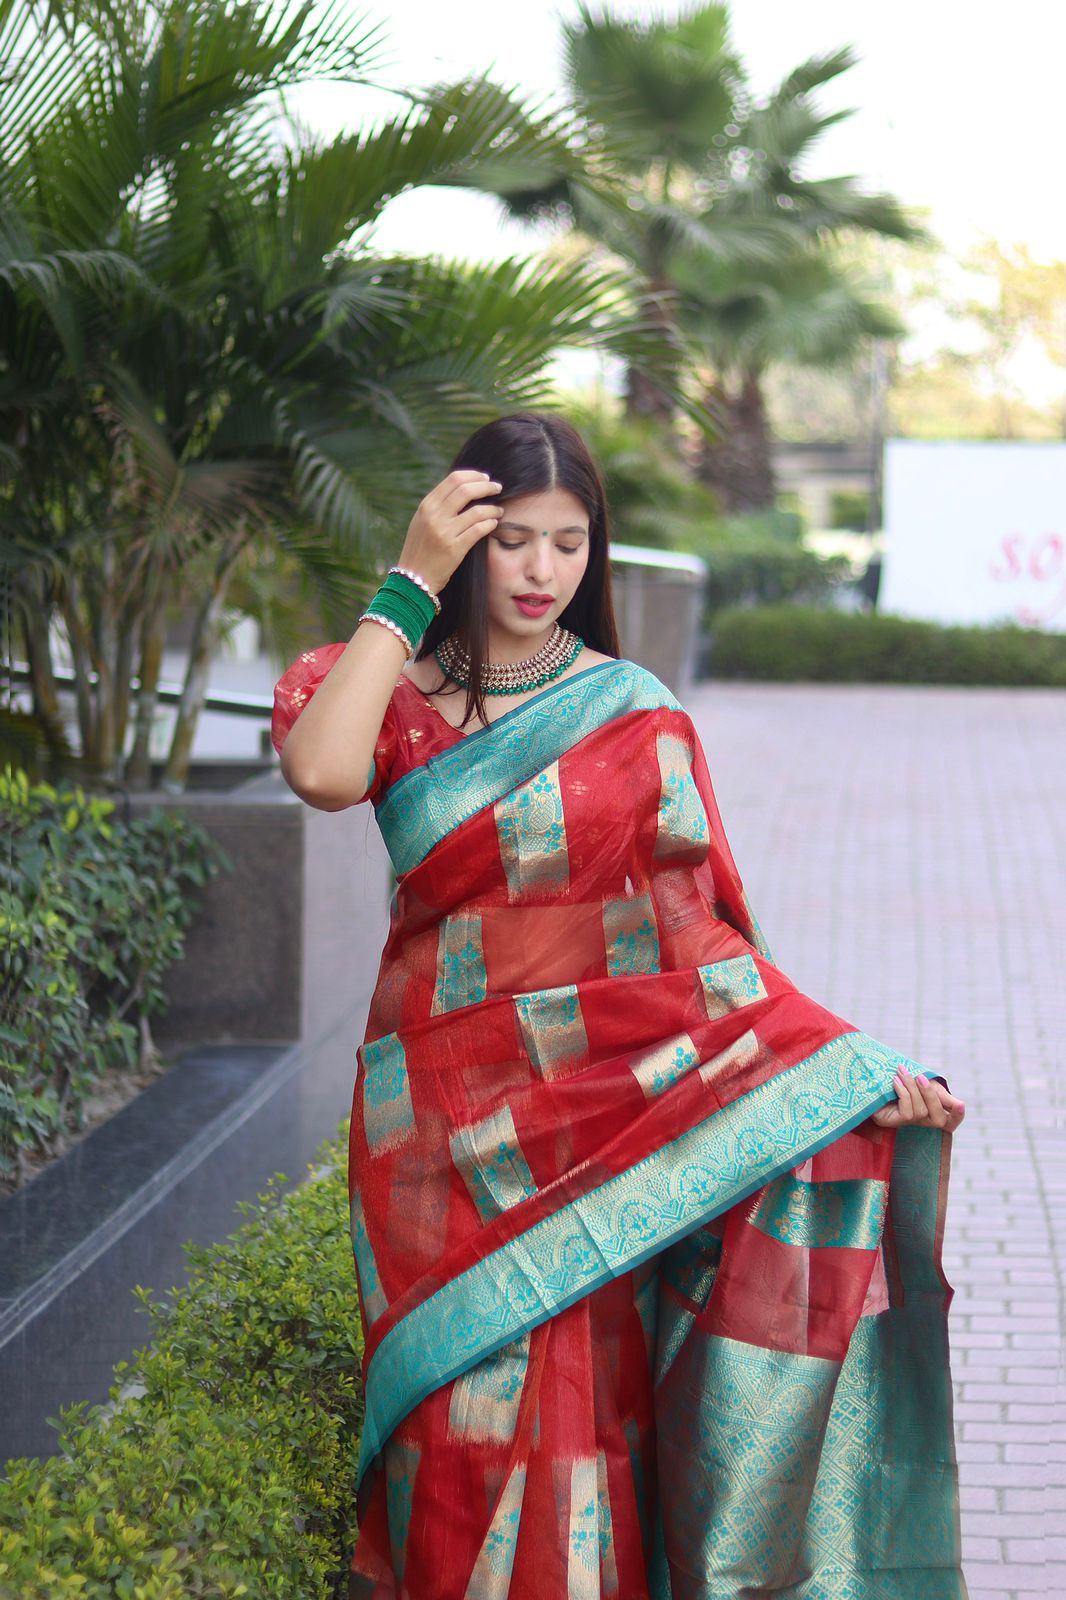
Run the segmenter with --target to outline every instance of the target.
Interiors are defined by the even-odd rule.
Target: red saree
[[[405,677],[394,693],[375,753],[370,795],[399,880],[354,1088],[349,1157],[352,1235],[365,1337],[365,1399],[351,1593],[372,1600],[758,1600],[960,1600],[959,1531],[941,1248],[950,1140],[933,1129],[881,1130],[868,1118],[892,1099],[896,1068],[922,1069],[801,993],[775,965],[732,859],[701,745],[686,711],[652,675],[626,660],[596,665],[554,684],[486,729],[462,736]],[[303,655],[276,686],[275,746],[344,647],[337,643]]]

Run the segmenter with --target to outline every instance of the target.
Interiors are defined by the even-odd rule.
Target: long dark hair
[[[579,635],[590,648],[614,657],[621,655],[613,606],[608,555],[608,509],[602,476],[577,428],[556,414],[527,411],[504,415],[478,428],[459,449],[448,471],[472,468],[486,472],[502,485],[493,502],[558,488],[570,490],[583,504],[590,518],[588,563],[575,595],[558,621]],[[416,660],[428,657],[442,640],[454,634],[469,653],[472,674],[463,721],[468,722],[475,711],[482,722],[488,721],[483,700],[482,671],[488,657],[487,558],[486,538],[478,539],[441,592],[441,612],[428,627],[416,652]]]

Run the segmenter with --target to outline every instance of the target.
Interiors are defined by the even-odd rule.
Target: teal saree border
[[[542,770],[585,736],[630,710],[683,709],[679,701],[651,674],[628,659],[594,664],[499,717],[490,727],[475,731],[396,781],[377,808],[377,822],[398,876],[414,869],[450,831]]]
[[[366,1376],[366,1404],[358,1472],[359,1482],[397,1423],[433,1390],[623,1272],[631,1269],[818,1152],[896,1097],[892,1081],[901,1066],[913,1075],[923,1070],[918,1063],[859,1030],[843,1034],[598,1187],[545,1218],[441,1288],[393,1327],[375,1352]]]

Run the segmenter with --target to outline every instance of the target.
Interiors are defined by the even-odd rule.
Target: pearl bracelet
[[[366,611],[358,619],[359,624],[368,619],[385,627],[399,639],[405,648],[407,660],[411,659],[414,653],[414,648],[407,634],[392,619],[372,611]]]
[[[394,565],[388,569],[388,573],[396,573],[406,578],[418,586],[429,597],[433,604],[435,613],[439,615],[441,611],[441,603],[437,595],[419,574],[408,568],[398,565]]]

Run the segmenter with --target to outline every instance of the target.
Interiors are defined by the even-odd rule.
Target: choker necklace
[[[485,695],[511,695],[538,688],[561,675],[582,649],[584,640],[557,622],[545,644],[533,656],[514,662],[485,662],[482,669],[482,690]],[[433,653],[443,674],[462,688],[470,688],[470,656],[453,635],[442,641]]]

